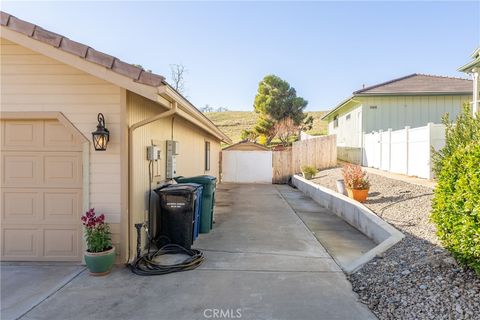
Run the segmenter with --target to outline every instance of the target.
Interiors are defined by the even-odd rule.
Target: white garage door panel
[[[2,231],[2,258],[6,260],[36,260],[40,257],[39,250],[41,243],[40,234],[41,230],[29,228],[20,227],[18,228],[12,227],[4,228]]]
[[[42,174],[42,157],[39,155],[34,153],[6,152],[2,151],[2,162],[3,164],[2,168],[3,186],[8,186],[12,187],[17,186],[33,186],[40,185],[43,179]]]
[[[1,238],[2,242],[1,249],[2,260],[37,261],[80,261],[82,230],[80,219],[82,208],[82,189],[83,181],[81,144],[60,122],[51,120],[33,120],[29,121],[3,120],[1,127],[2,132],[1,201]]]
[[[81,192],[78,190],[67,191],[63,190],[51,191],[50,190],[44,193],[44,214],[45,220],[51,223],[73,223],[77,222],[78,214],[82,209],[81,196]]]
[[[36,149],[43,144],[43,121],[22,121],[19,120],[15,121],[10,121],[6,122],[2,128],[4,131],[2,142],[2,149],[19,149],[28,150],[29,148]]]
[[[71,152],[70,154],[60,153],[50,153],[44,156],[44,184],[57,187],[82,187],[82,168],[81,166],[82,162],[81,153],[77,153]]]
[[[42,192],[32,189],[31,190],[11,188],[6,189],[2,188],[2,219],[7,222],[28,222],[39,221],[42,219],[43,205]]]
[[[222,182],[245,183],[272,183],[273,170],[272,169],[272,151],[222,151]]]
[[[74,260],[76,260],[79,254],[79,230],[74,228],[70,229],[61,228],[63,229],[43,229],[44,249],[43,256],[47,259],[65,259],[69,257]]]

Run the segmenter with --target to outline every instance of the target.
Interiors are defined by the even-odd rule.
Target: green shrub
[[[480,115],[474,118],[471,111],[469,103],[464,103],[462,113],[461,112],[454,123],[450,121],[448,112],[443,118],[443,122],[446,127],[445,135],[446,137],[446,142],[444,148],[443,148],[437,152],[434,151],[432,156],[433,164],[433,170],[436,175],[440,173],[444,159],[452,155],[457,149],[465,147],[468,144],[473,141],[480,142]]]
[[[311,166],[310,166],[305,165],[301,167],[301,169],[302,173],[314,175],[316,175],[318,171],[315,167]]]
[[[443,244],[459,262],[470,267],[480,274],[480,120],[472,117],[469,110],[465,109],[463,113],[457,119],[457,125],[447,124],[446,145],[440,152],[435,154],[434,161],[436,176],[438,180],[432,205],[432,221],[437,225],[437,234]]]

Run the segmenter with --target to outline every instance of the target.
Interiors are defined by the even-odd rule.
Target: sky
[[[258,84],[265,75],[274,74],[289,82],[308,103],[307,111],[329,110],[363,85],[371,85],[413,73],[466,77],[456,69],[470,61],[470,55],[480,44],[480,1],[466,2],[200,2],[92,2],[38,2],[2,1],[1,8],[6,12],[131,63],[138,64],[170,79],[170,64],[182,64],[187,68],[185,96],[199,108],[208,104],[213,107],[224,107],[230,110],[252,110]]]

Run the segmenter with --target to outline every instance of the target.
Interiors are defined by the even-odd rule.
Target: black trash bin
[[[190,250],[194,237],[195,209],[197,190],[196,186],[176,184],[168,186],[157,191],[159,195],[160,199],[161,217],[160,222],[161,224],[160,229],[161,235],[168,238],[171,243],[179,245]]]

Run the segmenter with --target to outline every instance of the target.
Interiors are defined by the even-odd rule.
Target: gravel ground
[[[455,260],[441,247],[435,234],[435,228],[429,221],[429,217],[433,195],[432,189],[372,174],[368,174],[372,185],[365,205],[385,220],[403,232],[406,237],[380,257],[374,259],[368,263],[359,271],[349,277],[355,292],[357,292],[361,301],[370,307],[379,319],[480,319],[480,279],[473,271],[464,269],[456,264]],[[336,191],[335,180],[341,178],[340,167],[319,172],[313,181]]]

